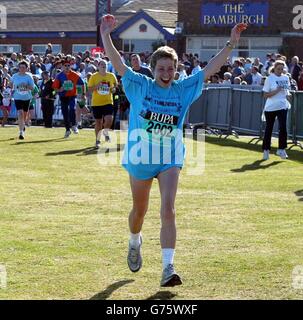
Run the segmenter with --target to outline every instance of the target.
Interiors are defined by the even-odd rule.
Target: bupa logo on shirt
[[[149,110],[146,110],[142,112],[141,115],[145,119],[158,122],[159,123],[175,125],[177,125],[179,117],[172,115],[154,112]]]
[[[159,144],[163,142],[162,138],[166,138],[165,145],[169,145],[171,143],[166,139],[170,139],[174,138],[175,133],[179,119],[179,116],[168,114],[152,111],[148,109],[143,109],[140,114],[142,121],[142,127],[147,134],[148,140],[155,144]],[[145,140],[145,137],[141,137]]]

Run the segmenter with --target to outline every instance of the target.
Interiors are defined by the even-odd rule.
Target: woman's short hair
[[[23,60],[18,63],[18,67],[22,66],[20,65],[25,65],[27,69],[29,66],[29,65],[27,61]]]
[[[178,57],[176,51],[172,48],[167,46],[163,46],[161,47],[160,47],[152,54],[150,64],[152,70],[154,70],[156,66],[158,60],[164,58],[168,58],[172,60],[173,60],[175,68],[177,68],[178,61]]]

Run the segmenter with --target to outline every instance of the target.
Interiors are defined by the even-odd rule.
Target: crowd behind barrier
[[[265,100],[263,96],[262,89],[264,82],[276,60],[283,60],[285,64],[285,73],[289,77],[293,96],[291,109],[288,115],[288,134],[294,143],[303,137],[303,116],[302,107],[303,103],[302,92],[296,90],[303,90],[303,62],[297,57],[287,57],[277,53],[268,53],[266,61],[261,62],[259,58],[247,58],[239,57],[235,59],[228,59],[218,73],[205,80],[204,94],[191,107],[186,119],[185,124],[197,127],[201,125],[214,131],[238,134],[246,134],[257,135],[261,140],[265,126],[261,119]],[[116,73],[109,60],[103,53],[99,53],[94,56],[88,51],[73,55],[60,53],[56,55],[52,53],[52,45],[49,43],[44,55],[36,54],[32,51],[27,54],[21,53],[13,53],[9,55],[0,54],[0,98],[6,85],[9,84],[11,76],[18,71],[18,62],[25,60],[29,63],[29,71],[35,79],[38,86],[41,80],[43,71],[47,71],[54,80],[61,71],[64,59],[68,59],[73,70],[86,82],[91,74],[98,71],[98,64],[101,58],[108,61],[108,72]],[[205,67],[208,62],[203,60],[197,55],[183,53],[177,67],[176,80],[185,78]],[[138,66],[133,65],[133,54],[126,54],[120,50],[121,59],[136,71],[141,73],[143,69],[148,69],[150,56],[148,52],[136,54]],[[118,77],[120,87],[119,100],[116,107],[117,111],[116,119],[117,123],[114,128],[118,127],[120,120],[127,121],[129,106]],[[62,124],[63,116],[61,111],[60,100],[57,95],[55,100],[53,117],[54,125]],[[41,108],[41,99],[37,96],[34,115],[32,120],[38,122],[43,119]],[[12,98],[9,119],[15,121],[18,115]],[[277,134],[277,124],[274,129],[274,133]],[[3,113],[0,109],[0,118]]]

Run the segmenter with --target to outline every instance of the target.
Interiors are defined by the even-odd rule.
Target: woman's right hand
[[[101,18],[100,31],[101,35],[107,35],[111,33],[114,29],[116,25],[116,20],[114,16],[109,14],[107,14]]]

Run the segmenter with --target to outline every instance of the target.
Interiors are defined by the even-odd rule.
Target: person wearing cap
[[[225,72],[223,76],[224,77],[223,80],[222,84],[228,85],[232,84],[231,83],[232,74],[229,72]]]
[[[63,71],[57,75],[52,87],[54,88],[59,95],[61,104],[61,108],[64,120],[66,130],[64,138],[68,138],[71,133],[70,129],[72,129],[75,134],[79,133],[76,123],[75,106],[76,102],[77,90],[77,86],[82,86],[83,90],[83,96],[85,96],[85,88],[84,83],[80,76],[75,72],[71,70],[71,65],[69,59],[65,59],[63,65]]]
[[[43,114],[44,126],[47,128],[52,128],[52,124],[54,111],[54,107],[55,93],[53,88],[52,87],[53,83],[53,79],[50,78],[50,73],[47,71],[43,71],[42,74],[42,81],[40,85],[41,108]]]

